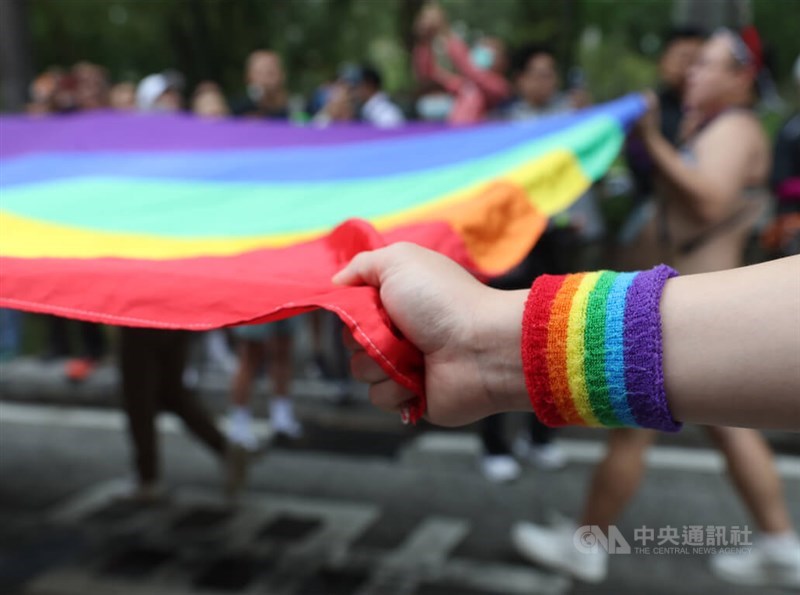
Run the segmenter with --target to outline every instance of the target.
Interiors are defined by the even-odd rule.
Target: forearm
[[[447,39],[447,52],[454,66],[463,76],[471,81],[492,101],[499,101],[510,95],[510,86],[504,77],[490,70],[484,70],[475,66],[471,59],[469,49],[465,42],[456,35],[451,33]]]
[[[447,92],[453,94],[457,93],[463,83],[462,77],[453,73],[449,72],[442,68],[437,64],[431,41],[419,41],[413,51],[413,61],[415,73],[418,79],[422,81],[430,81],[438,84]]]
[[[506,292],[496,291],[484,314],[475,315],[475,360],[496,411],[535,411],[549,425],[639,426],[675,430],[674,421],[703,424],[800,429],[800,256],[742,269],[667,279],[660,299],[637,311],[631,293],[640,292],[640,297],[657,296],[654,287],[642,294],[633,274],[573,275],[539,279],[526,312],[527,291]],[[527,387],[524,359],[534,357],[538,369],[527,369]],[[526,333],[524,325],[538,326],[539,337]],[[656,327],[640,324],[647,312]],[[539,345],[526,356],[526,342]],[[661,408],[661,419],[651,418],[652,410]]]
[[[741,269],[677,278],[667,283],[661,302],[665,383],[668,400],[673,416],[682,421],[704,424],[800,429],[800,256]]]

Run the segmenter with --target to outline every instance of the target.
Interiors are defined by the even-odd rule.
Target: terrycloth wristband
[[[560,276],[541,275],[533,284],[525,307],[522,332],[522,358],[527,388],[536,415],[548,426],[580,425],[603,427],[641,427],[673,432],[679,430],[682,424],[674,420],[668,408],[663,382],[660,301],[665,281],[678,273],[665,264],[651,270],[633,273],[599,272]]]

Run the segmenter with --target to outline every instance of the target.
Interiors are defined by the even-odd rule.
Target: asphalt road
[[[561,472],[527,468],[519,482],[501,486],[490,484],[477,471],[478,442],[473,430],[440,432],[427,428],[408,429],[363,407],[336,408],[320,400],[306,400],[299,407],[307,422],[307,439],[295,447],[272,448],[252,466],[249,491],[236,507],[226,506],[221,498],[220,464],[184,434],[174,419],[162,418],[162,453],[169,498],[165,504],[146,509],[118,503],[114,497],[131,474],[123,419],[115,409],[0,402],[0,593],[48,595],[226,593],[306,595],[372,594],[389,595],[466,595],[562,593],[667,594],[719,593],[772,595],[773,591],[721,584],[710,572],[706,555],[636,554],[612,556],[608,581],[598,586],[574,583],[523,562],[508,542],[509,529],[519,518],[545,522],[553,510],[572,515],[579,510],[592,466],[602,454],[602,432],[569,431],[561,439],[571,462]],[[620,531],[632,541],[635,527],[753,526],[723,472],[720,457],[704,446],[700,432],[690,428],[652,451],[652,464],[639,495],[619,523]],[[800,525],[800,458],[791,452],[797,446],[793,437],[774,435],[782,451],[780,465],[793,518]]]

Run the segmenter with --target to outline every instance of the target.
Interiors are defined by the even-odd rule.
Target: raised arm
[[[713,222],[729,213],[730,206],[748,184],[758,157],[758,151],[762,144],[761,132],[752,116],[746,113],[732,113],[719,116],[701,136],[693,147],[694,157],[692,161],[685,160],[658,129],[654,106],[640,122],[639,129],[646,147],[658,172],[666,182],[676,188],[676,196],[702,221]]]
[[[448,55],[456,69],[466,78],[473,82],[490,101],[495,102],[503,100],[511,95],[511,85],[505,77],[489,69],[481,69],[474,65],[470,57],[470,49],[460,37],[449,31],[446,36],[446,47]]]

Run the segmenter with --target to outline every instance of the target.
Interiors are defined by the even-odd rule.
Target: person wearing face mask
[[[485,37],[478,41],[472,49],[450,29],[446,15],[441,7],[431,3],[422,9],[415,24],[415,32],[418,40],[413,53],[414,70],[421,83],[436,86],[452,97],[452,102],[447,119],[452,124],[468,124],[482,121],[488,112],[506,100],[511,94],[511,86],[505,75],[508,61],[504,44],[497,38]],[[421,99],[418,108],[422,112],[428,107]],[[442,63],[447,61],[452,68],[448,68]]]

